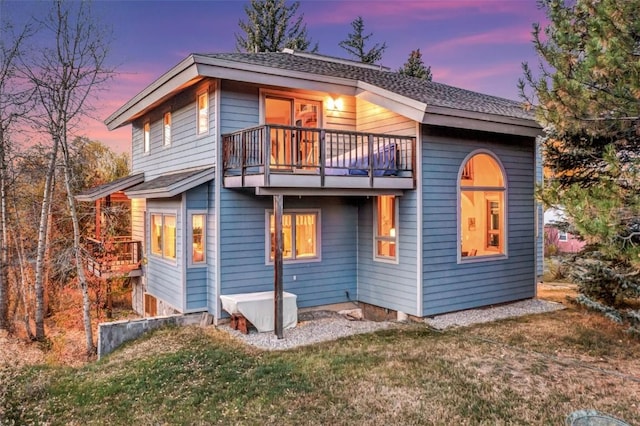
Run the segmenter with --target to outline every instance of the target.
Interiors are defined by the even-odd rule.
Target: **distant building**
[[[558,253],[577,253],[584,247],[586,243],[573,234],[559,229],[554,225],[565,220],[565,217],[563,211],[558,209],[549,209],[544,213],[545,253],[549,253],[549,247],[554,246],[556,247]]]

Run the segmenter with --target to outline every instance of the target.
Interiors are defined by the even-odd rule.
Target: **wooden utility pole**
[[[282,278],[283,266],[283,226],[282,222],[283,200],[283,194],[273,195],[274,207],[274,221],[275,225],[274,252],[274,319],[275,317],[274,331],[278,339],[283,339],[283,282]]]

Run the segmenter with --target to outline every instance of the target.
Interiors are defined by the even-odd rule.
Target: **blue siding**
[[[285,197],[284,204],[285,209],[320,209],[321,234],[320,239],[320,251],[322,260],[318,262],[285,263],[283,269],[283,281],[285,290],[297,295],[298,307],[307,307],[348,301],[346,291],[354,299],[356,292],[356,267],[357,207],[346,199],[335,198],[293,197]],[[273,289],[273,265],[265,264],[265,238],[266,234],[265,211],[272,209],[273,202],[270,197],[259,197],[249,194],[222,189],[221,226],[221,294],[268,291]]]
[[[207,271],[208,267],[205,263],[204,265],[192,266],[187,266],[186,273],[186,309],[191,311],[196,310],[207,310]],[[213,185],[213,181],[207,184],[204,184],[190,190],[186,194],[187,218],[194,209],[201,212],[207,212],[208,204],[208,193],[209,187]],[[185,246],[189,251],[191,235],[189,229],[185,234],[187,242]],[[205,244],[209,244],[209,234],[205,230]],[[185,264],[189,265],[189,258],[190,254],[186,253]],[[186,222],[188,227],[188,220]]]
[[[417,191],[407,191],[403,196],[399,197],[398,243],[399,251],[398,265],[374,260],[373,255],[374,224],[373,223],[375,198],[371,198],[362,204],[359,210],[358,237],[358,300],[370,304],[403,312],[414,315],[421,315],[417,310],[417,271],[416,264],[417,260],[416,215]]]
[[[423,134],[423,263],[423,316],[431,315],[533,297],[535,293],[536,262],[534,183],[535,179],[534,152],[535,148],[534,139],[475,132],[459,131],[424,127]],[[505,169],[508,186],[507,211],[507,245],[508,259],[462,264],[457,264],[457,174],[466,155],[477,149],[489,149],[501,160]]]
[[[544,211],[543,204],[538,202],[536,206],[537,216],[537,220],[536,229],[537,233],[536,240],[536,274],[540,282],[544,272]],[[537,139],[536,146],[536,185],[543,185],[543,170],[542,149],[541,142]]]
[[[218,311],[217,276],[216,252],[218,233],[216,227],[215,192],[215,182],[211,182],[208,187],[207,193],[208,201],[207,230],[207,237],[206,246],[207,272],[206,279],[208,283],[206,296],[207,302],[208,312],[215,316]]]
[[[220,120],[221,134],[233,132],[241,129],[255,126],[259,124],[259,92],[257,87],[242,85],[233,82],[223,81],[220,96]]]
[[[147,292],[160,299],[168,303],[176,309],[182,312],[185,308],[183,303],[184,289],[182,271],[184,265],[184,259],[182,242],[184,233],[182,227],[183,222],[182,218],[181,203],[179,199],[149,199],[147,202],[147,220],[149,220],[149,215],[153,213],[167,213],[176,214],[176,260],[172,261],[163,259],[151,253],[150,248],[147,254],[147,265],[146,269],[147,281]],[[146,235],[147,247],[151,248],[149,240],[150,236]]]
[[[147,115],[135,121],[132,127],[132,172],[144,171],[146,181],[159,175],[188,168],[210,166],[215,164],[216,131],[215,126],[216,119],[215,102],[215,86],[210,79],[194,87],[187,89],[156,108]],[[209,133],[205,135],[196,135],[196,95],[199,91],[209,88]],[[163,146],[163,116],[165,112],[172,112],[171,146]],[[150,149],[148,153],[143,153],[143,125],[147,120],[150,124]]]

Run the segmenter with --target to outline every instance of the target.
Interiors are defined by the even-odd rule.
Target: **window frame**
[[[321,219],[321,209],[283,209],[283,215],[292,215],[292,224],[294,224],[296,215],[307,215],[311,214],[315,215],[316,221],[315,237],[316,245],[316,256],[312,257],[295,258],[295,253],[296,227],[292,226],[291,244],[292,258],[283,258],[283,262],[288,264],[322,262]],[[270,216],[274,213],[273,209],[265,209],[265,265],[274,265],[274,260],[270,258],[271,248]]]
[[[172,142],[172,114],[169,110],[163,114],[162,124],[163,122],[163,147],[171,146]],[[167,116],[170,122],[167,124]]]
[[[560,230],[558,230],[558,241],[561,242],[568,242],[568,232]]]
[[[508,258],[508,197],[509,187],[507,175],[504,167],[498,156],[490,150],[486,149],[478,149],[468,153],[459,166],[456,183],[457,193],[457,219],[456,223],[457,235],[456,241],[457,263],[461,264],[490,261],[503,260]],[[500,224],[502,227],[502,249],[493,253],[474,256],[462,256],[462,196],[463,192],[473,192],[496,193],[501,194],[501,201],[498,196],[498,200],[502,203],[501,209],[502,217]],[[463,175],[466,165],[471,159],[480,154],[484,154],[492,158],[499,168],[502,175],[502,186],[474,186],[462,184]],[[484,234],[485,246],[485,250],[492,251],[488,246],[488,242],[489,228],[488,224],[489,218],[487,217],[484,224],[486,227]],[[485,205],[482,207],[487,210],[490,201],[496,201],[493,195],[485,198]],[[477,172],[477,168],[474,164],[474,173]],[[485,214],[489,213],[485,210]]]
[[[210,110],[209,89],[200,91],[196,94],[196,136],[205,136],[209,134],[210,128]],[[204,123],[207,129],[201,130],[201,112],[203,110],[207,110],[204,114],[205,119]],[[200,100],[202,97],[206,102],[206,107],[201,110],[200,105]]]
[[[373,261],[394,264],[399,264],[399,237],[400,233],[399,220],[399,196],[391,195],[380,195],[375,197],[373,204]],[[394,210],[393,214],[394,222],[392,229],[395,229],[395,237],[380,235],[378,233],[378,208],[381,197],[393,197],[394,199],[393,206]],[[378,242],[387,242],[395,244],[395,256],[391,257],[378,254]]]
[[[206,253],[207,249],[207,212],[204,210],[190,210],[188,214],[188,232],[189,252],[188,257],[189,255],[188,263],[189,267],[202,267],[206,266],[207,262],[207,257]],[[202,239],[203,255],[202,260],[198,261],[194,261],[193,252],[193,239],[194,235],[193,230],[193,220],[194,216],[203,216]]]
[[[148,154],[150,151],[150,145],[151,129],[151,125],[150,121],[145,121],[143,124],[143,154]]]
[[[148,217],[150,228],[149,239],[150,247],[149,254],[154,258],[175,264],[177,263],[178,255],[178,227],[179,223],[177,211],[167,211],[153,210],[149,212],[149,217]],[[175,228],[174,249],[175,257],[166,256],[165,253],[166,242],[165,223],[165,217],[173,217],[175,224]],[[154,216],[159,216],[161,219],[161,237],[160,252],[154,251],[153,243],[154,233],[154,229],[152,221]]]

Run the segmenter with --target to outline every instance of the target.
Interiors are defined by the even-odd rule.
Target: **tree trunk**
[[[46,247],[49,221],[49,214],[53,191],[54,176],[59,142],[55,137],[45,180],[45,184],[41,206],[40,218],[38,232],[38,238],[36,256],[35,286],[36,301],[35,324],[36,329],[35,336],[36,340],[41,341],[45,340],[44,315],[45,306],[44,301],[44,280]]]
[[[6,175],[7,171],[4,147],[0,145],[0,329],[9,330],[10,328],[9,314],[8,271],[8,243],[7,220],[6,197]],[[3,139],[2,131],[0,127],[0,140]]]
[[[75,199],[73,195],[73,190],[71,186],[72,176],[70,160],[66,138],[63,138],[62,145],[64,164],[64,178],[68,204],[73,227],[73,249],[79,286],[82,292],[83,306],[83,319],[86,341],[86,349],[87,355],[94,355],[96,352],[96,346],[94,345],[90,311],[91,307],[88,285],[82,261],[80,241],[80,228]]]

